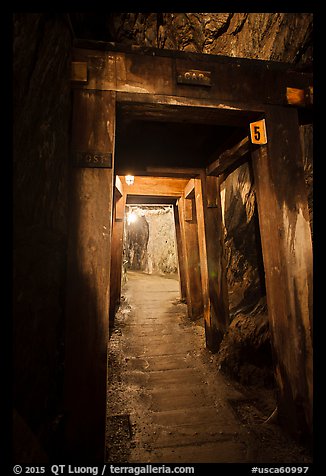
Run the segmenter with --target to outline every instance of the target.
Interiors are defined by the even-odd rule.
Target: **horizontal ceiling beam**
[[[210,164],[206,169],[206,175],[218,176],[225,172],[228,169],[232,167],[250,151],[250,144],[249,137],[246,137],[237,144],[231,148],[221,153],[217,160]]]
[[[161,206],[174,205],[178,199],[177,197],[166,197],[162,196],[158,197],[149,196],[131,195],[127,197],[127,202],[126,200],[127,205],[152,206]]]
[[[181,197],[183,193],[184,189],[188,182],[188,179],[179,178],[159,177],[153,177],[135,176],[134,180],[134,184],[130,185],[126,184],[124,175],[119,177],[122,183],[124,190],[127,195],[136,195],[158,197],[156,196],[173,197]]]
[[[186,178],[193,178],[198,177],[203,169],[199,168],[185,168],[163,167],[146,167],[146,171],[147,171],[149,175],[163,177]]]
[[[185,56],[177,57],[173,54],[163,56],[116,51],[112,46],[112,50],[103,51],[90,49],[74,48],[72,62],[79,65],[87,63],[87,81],[82,83],[78,73],[77,80],[72,80],[73,87],[94,90],[113,90],[111,91],[203,99],[225,102],[242,102],[249,106],[253,107],[258,104],[288,105],[287,94],[287,88],[307,90],[312,86],[313,74],[294,71],[292,65],[277,64],[269,61],[245,60],[238,58],[217,58],[212,55],[206,55],[199,61],[198,57],[189,53]],[[206,76],[210,79],[207,84],[203,84],[199,79]],[[185,82],[179,78],[191,78]],[[86,77],[82,76],[84,82]]]

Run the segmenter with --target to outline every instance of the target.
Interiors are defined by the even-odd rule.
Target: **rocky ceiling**
[[[313,55],[313,13],[106,13],[101,13],[70,13],[69,18],[76,38],[90,39],[125,44],[193,52],[288,62],[300,65],[304,68],[311,68]]]

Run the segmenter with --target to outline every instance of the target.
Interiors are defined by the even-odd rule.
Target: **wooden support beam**
[[[176,203],[178,216],[179,220],[180,230],[180,238],[181,242],[182,254],[184,262],[185,291],[186,295],[186,299],[188,311],[188,316],[191,316],[191,309],[190,282],[189,269],[187,253],[186,242],[185,216],[185,212],[184,203],[185,199],[181,196]]]
[[[146,167],[146,172],[150,175],[154,177],[169,177],[180,178],[195,177],[199,176],[202,169],[198,168],[177,168],[169,167],[171,168],[165,167]]]
[[[188,199],[184,199],[184,206],[183,204],[184,210],[184,220],[187,221],[191,221],[193,220],[194,212],[193,199],[191,198],[186,198]]]
[[[134,185],[127,185],[124,176],[120,176],[124,191],[128,195],[156,196],[164,196],[177,197],[177,198],[181,196],[185,187],[188,182],[188,179],[181,179],[161,177],[151,177],[135,176]]]
[[[311,435],[312,429],[313,384],[312,323],[312,245],[308,206],[300,141],[297,109],[270,106],[266,111],[266,125],[268,133],[268,141],[266,145],[252,147],[252,161],[258,206],[260,230],[266,282],[267,300],[273,349],[275,360],[275,375],[278,388],[279,399],[278,406],[280,421],[285,428],[296,437]]]
[[[114,206],[114,221],[120,221],[124,219],[125,208],[126,200],[126,195],[124,192],[123,186],[120,177],[116,174],[115,181],[115,185]]]
[[[187,52],[176,57],[175,52],[160,50],[153,53],[148,49],[141,49],[130,51],[120,51],[112,45],[108,44],[104,51],[91,49],[73,48],[73,61],[87,63],[88,69],[88,76],[87,83],[81,87],[92,89],[112,90],[122,92],[185,97],[189,98],[217,100],[221,102],[242,102],[245,97],[247,104],[273,104],[281,105],[286,104],[286,87],[305,89],[312,86],[312,74],[293,72],[293,65],[252,59],[233,58],[211,55],[201,55]],[[195,69],[199,75],[210,76],[210,87],[199,85],[178,83],[180,72],[186,75]]]
[[[68,460],[83,462],[91,461],[100,463],[104,461],[106,401],[107,359],[108,330],[112,220],[114,186],[113,168],[99,168],[84,163],[72,167],[71,174],[69,236],[67,267],[65,361],[65,422],[64,439],[65,453]],[[114,157],[115,103],[115,93],[107,91],[92,91],[76,89],[74,93],[72,143],[73,154],[82,152],[86,156],[92,157],[93,151],[97,151],[95,156]]]
[[[249,137],[246,137],[233,147],[227,150],[220,155],[217,160],[210,164],[206,169],[206,175],[218,176],[225,172],[228,169],[232,167],[241,159],[250,152],[250,144]]]
[[[186,186],[184,190],[184,197],[187,199],[193,198],[194,197],[195,181],[194,179],[190,179]]]
[[[289,87],[286,88],[286,99],[288,104],[291,105],[303,107],[306,106],[312,106],[313,104],[313,88],[314,87],[310,86],[305,89],[301,89]]]
[[[203,173],[200,179],[195,179],[195,195],[198,230],[200,263],[202,291],[204,306],[204,313],[206,344],[209,349],[213,352],[217,352],[228,325],[229,314],[228,295],[224,254],[224,241],[222,225],[222,220],[220,190],[218,179],[214,177],[208,177]]]
[[[196,122],[204,124],[216,124],[235,127],[247,127],[249,118],[253,120],[263,113],[264,109],[262,105],[255,103],[254,107],[248,107],[248,103],[229,101],[222,101],[217,98],[212,97],[208,98],[195,98],[191,97],[154,94],[139,93],[117,92],[117,100],[119,103],[119,109],[122,113],[126,113],[140,121],[145,117],[150,117],[156,121],[173,121],[177,117],[180,122]]]
[[[180,221],[177,204],[174,204],[173,209],[174,220],[175,226],[176,240],[178,259],[178,272],[179,276],[180,296],[181,300],[186,300],[187,295],[186,292],[186,274],[185,261],[184,248],[182,242],[182,237]]]
[[[191,200],[189,200],[182,197],[178,200],[178,208],[181,231],[181,236],[183,249],[183,253],[185,260],[186,291],[188,315],[189,319],[197,319],[203,315],[203,304],[201,283],[199,249],[197,227],[196,217],[195,212],[192,221],[185,221],[184,210],[184,203]]]
[[[115,193],[118,194],[119,197],[122,197],[124,193],[123,185],[122,184],[120,177],[117,175],[116,174],[115,181]]]
[[[114,210],[114,221],[123,221],[125,212],[126,195],[121,196],[123,197],[117,197],[116,200]]]
[[[110,295],[109,312],[109,317],[111,326],[114,322],[114,319],[117,308],[120,302],[121,296],[122,263],[123,257],[123,245],[124,221],[126,198],[126,194],[124,194],[120,197],[115,197],[115,218],[113,222],[111,249]]]

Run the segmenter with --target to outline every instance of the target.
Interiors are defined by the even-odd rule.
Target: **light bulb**
[[[137,219],[137,214],[134,212],[130,211],[127,216],[127,221],[129,226],[132,222],[133,224]]]

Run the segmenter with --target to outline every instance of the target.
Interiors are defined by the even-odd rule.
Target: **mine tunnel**
[[[13,462],[18,464],[75,463],[311,463],[313,430],[312,261],[312,118],[313,97],[310,42],[311,14],[265,14],[197,14],[196,19],[220,32],[211,39],[208,28],[200,30],[214,50],[198,50],[195,36],[190,50],[166,41],[195,18],[188,14],[90,14],[15,14],[14,109],[14,297]],[[281,56],[282,46],[277,56],[244,55],[240,48],[236,57],[214,43],[225,34],[218,20],[228,29],[237,20],[236,38],[254,25],[272,32],[274,22],[286,32],[300,23],[306,34],[293,49],[293,57]],[[146,42],[134,33],[144,27]],[[155,42],[148,32],[156,28]]]

